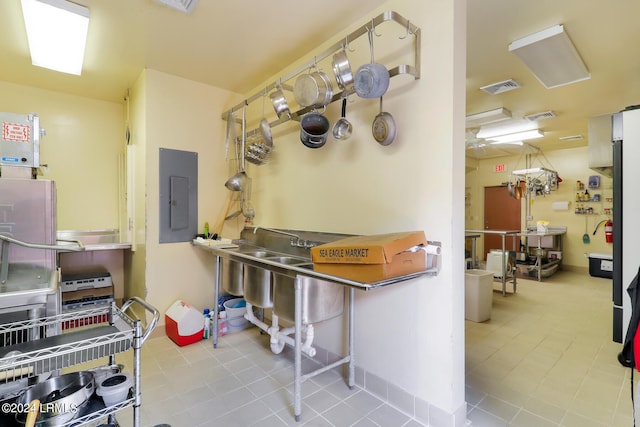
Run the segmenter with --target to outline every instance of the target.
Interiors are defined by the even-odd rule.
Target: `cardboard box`
[[[350,237],[311,248],[311,253],[315,271],[362,282],[373,282],[422,271],[426,269],[426,255],[424,251],[406,252],[407,249],[420,245],[427,245],[426,235],[421,231],[412,231],[377,235],[359,236]]]

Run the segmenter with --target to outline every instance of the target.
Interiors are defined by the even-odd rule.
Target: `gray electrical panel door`
[[[160,191],[159,204],[160,218],[159,243],[166,243],[190,241],[196,236],[198,223],[197,212],[198,203],[197,194],[198,155],[194,152],[159,148],[159,187]]]

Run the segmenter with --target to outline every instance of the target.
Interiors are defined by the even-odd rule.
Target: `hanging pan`
[[[393,116],[389,113],[383,111],[382,103],[383,99],[381,95],[380,100],[380,112],[374,119],[372,126],[372,132],[374,137],[378,143],[384,146],[391,144],[394,140],[396,135],[396,124]]]

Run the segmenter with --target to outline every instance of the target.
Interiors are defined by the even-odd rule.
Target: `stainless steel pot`
[[[273,105],[275,111],[279,118],[283,116],[290,118],[291,116],[290,110],[285,96],[281,89],[278,89],[270,94],[270,98]]]
[[[319,108],[327,105],[331,102],[333,95],[333,86],[329,77],[326,73],[320,71],[316,71],[300,75],[296,80],[294,87],[294,96],[296,100],[301,107],[310,107]]]
[[[373,31],[369,29],[368,33],[371,55],[371,63],[360,66],[356,73],[354,84],[355,90],[358,95],[363,98],[377,98],[382,96],[387,90],[389,86],[390,75],[384,64],[374,63],[373,36]]]
[[[37,398],[41,403],[40,418],[37,425],[50,426],[56,426],[66,423],[75,416],[81,406],[87,402],[94,392],[95,388],[94,373],[87,371],[80,371],[53,377],[24,391],[17,399],[18,404],[26,405]],[[25,423],[27,413],[17,413],[16,420],[20,423]]]
[[[350,94],[354,92],[354,77],[350,65],[348,57],[345,51],[342,50],[333,55],[332,66],[338,86],[346,92],[346,94]]]
[[[316,112],[305,114],[301,121],[301,134],[300,138],[302,143],[309,148],[321,148],[326,142],[330,126],[329,120],[324,116]]]

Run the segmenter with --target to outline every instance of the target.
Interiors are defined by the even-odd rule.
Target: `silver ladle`
[[[247,106],[246,99],[243,106],[242,123],[242,135],[241,142],[240,165],[240,170],[233,176],[228,179],[225,184],[225,187],[232,191],[243,191],[247,184],[248,177],[245,171],[245,163],[244,159],[245,145],[246,123],[246,104]],[[237,150],[237,143],[236,148]]]

